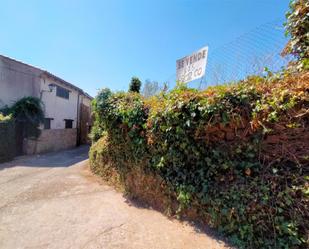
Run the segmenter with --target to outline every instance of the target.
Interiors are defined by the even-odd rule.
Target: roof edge
[[[76,90],[81,94],[82,94],[87,97],[91,99],[91,100],[94,98],[80,88],[70,83],[55,75],[47,71],[42,71],[42,74],[40,75],[45,75],[58,81],[59,81],[65,85],[72,88]]]
[[[70,83],[55,75],[51,73],[46,70],[40,68],[15,59],[10,57],[6,56],[0,54],[0,57],[2,57],[9,60],[13,61],[32,68],[37,70],[41,71],[41,75],[45,74],[45,75],[55,79],[70,87],[71,87],[76,90],[80,93],[87,97],[91,99],[91,100],[94,99],[94,98],[80,88]]]

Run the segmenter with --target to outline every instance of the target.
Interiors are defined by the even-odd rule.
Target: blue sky
[[[138,76],[142,81],[149,79],[161,82],[165,81],[175,74],[175,61],[180,58],[208,44],[210,50],[218,48],[260,25],[283,17],[288,8],[289,0],[137,0],[33,0],[0,0],[0,53],[39,67],[45,69],[78,86],[94,96],[99,88],[108,87],[114,90],[127,90],[131,76]]]

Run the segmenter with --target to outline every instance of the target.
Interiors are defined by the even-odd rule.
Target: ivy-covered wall
[[[5,119],[0,117],[0,163],[3,162],[8,161],[14,158],[15,154],[15,127],[14,122],[11,118]]]
[[[308,196],[309,189],[309,73],[291,75],[284,73],[264,78],[252,77],[237,84],[215,87],[211,87],[204,91],[189,89],[179,84],[174,90],[146,100],[137,93],[112,93],[107,89],[103,89],[94,101],[93,106],[96,119],[92,136],[94,140],[90,154],[91,167],[94,172],[101,175],[104,179],[123,188],[129,194],[145,201],[171,215],[185,216],[207,223],[228,237],[232,243],[240,248],[308,248],[309,216]]]

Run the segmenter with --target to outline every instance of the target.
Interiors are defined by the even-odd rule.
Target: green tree
[[[139,93],[140,91],[141,86],[142,84],[139,78],[137,77],[132,77],[129,87],[129,92],[135,92]]]

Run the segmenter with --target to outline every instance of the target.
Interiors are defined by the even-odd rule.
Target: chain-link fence
[[[282,58],[281,53],[288,41],[288,39],[285,35],[285,30],[283,24],[284,20],[276,20],[262,25],[230,42],[221,47],[215,48],[209,47],[208,61],[206,68],[206,73],[203,79],[193,81],[189,83],[189,86],[202,89],[208,86],[222,84],[237,81],[245,78],[250,75],[263,75],[265,72],[265,68],[273,72],[279,71],[283,67],[287,65],[293,58],[290,56]],[[167,80],[170,84],[177,79],[175,74]]]

